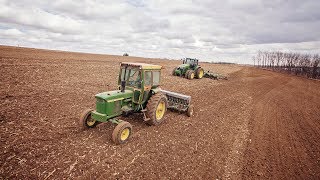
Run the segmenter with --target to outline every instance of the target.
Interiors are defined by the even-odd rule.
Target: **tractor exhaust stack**
[[[126,81],[121,81],[121,92],[125,92]]]

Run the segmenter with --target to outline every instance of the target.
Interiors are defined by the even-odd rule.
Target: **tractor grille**
[[[100,98],[96,98],[96,111],[100,113],[105,113],[105,108],[106,104],[105,100]]]

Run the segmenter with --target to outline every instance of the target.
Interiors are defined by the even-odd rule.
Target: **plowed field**
[[[293,76],[241,66],[227,65],[202,64],[205,69],[229,75],[229,80],[218,81],[209,79],[189,80],[171,75],[172,69],[180,63],[179,61],[63,52],[0,46],[0,133],[1,137],[0,154],[0,178],[19,179],[145,179],[290,179],[320,179],[320,82]],[[195,111],[193,116],[189,118],[184,114],[168,112],[164,123],[159,126],[149,126],[144,123],[142,113],[122,118],[133,125],[134,134],[128,143],[117,146],[112,143],[111,136],[114,125],[107,123],[101,124],[93,130],[81,131],[76,123],[82,111],[95,106],[94,95],[100,92],[116,89],[119,65],[121,61],[142,62],[162,65],[162,89],[191,95]]]

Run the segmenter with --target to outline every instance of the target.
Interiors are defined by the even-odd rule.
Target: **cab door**
[[[131,69],[130,71],[128,83],[129,87],[127,87],[133,90],[133,102],[137,104],[139,104],[141,98],[142,92],[143,83],[141,73],[142,73],[141,70],[137,69]]]
[[[149,97],[149,93],[152,87],[152,71],[150,70],[145,70],[144,73],[144,78],[143,97],[141,97],[142,103],[146,102],[147,101]]]

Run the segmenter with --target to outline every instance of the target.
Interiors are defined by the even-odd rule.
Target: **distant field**
[[[0,46],[0,70],[1,76],[0,87],[0,133],[1,137],[0,156],[0,178],[17,179],[60,179],[64,178],[103,179],[169,179],[271,179],[320,179],[320,82],[279,73],[242,66],[202,63],[203,69],[228,75],[229,81],[217,81],[210,79],[190,80],[171,75],[172,69],[180,63],[179,61],[77,53]],[[139,114],[121,118],[133,124],[134,135],[127,144],[117,146],[111,142],[112,125],[107,123],[86,131],[80,131],[76,123],[81,112],[87,108],[94,108],[95,102],[94,95],[100,92],[116,89],[119,65],[122,61],[151,63],[163,65],[161,88],[168,90],[191,95],[195,109],[194,116],[189,118],[184,114],[168,112],[165,122],[159,126],[147,126],[143,121],[143,116]]]

